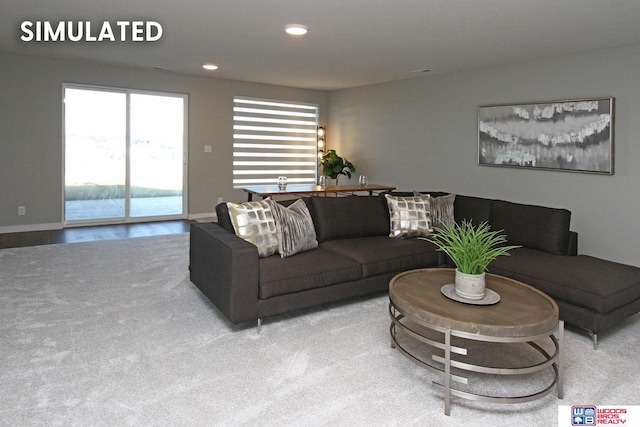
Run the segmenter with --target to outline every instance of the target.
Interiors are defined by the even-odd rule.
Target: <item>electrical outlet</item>
[[[26,207],[24,206],[18,206],[18,215],[21,216],[26,215]]]

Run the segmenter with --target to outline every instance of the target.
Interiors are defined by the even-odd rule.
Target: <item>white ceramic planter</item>
[[[472,300],[479,300],[485,297],[485,273],[479,274],[467,274],[461,272],[456,269],[455,282],[455,293],[461,297]]]

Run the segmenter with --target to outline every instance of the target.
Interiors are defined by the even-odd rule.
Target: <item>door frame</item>
[[[188,218],[188,149],[189,145],[188,134],[188,117],[189,95],[185,93],[164,91],[153,91],[95,85],[70,83],[64,82],[62,86],[62,156],[61,160],[62,166],[62,196],[61,215],[63,227],[75,227],[99,225],[114,224],[147,222],[173,220]],[[122,93],[126,94],[126,130],[125,213],[124,218],[106,218],[66,221],[66,199],[65,195],[66,179],[66,120],[65,97],[66,89],[75,89]],[[183,98],[183,153],[182,196],[182,214],[164,215],[140,217],[130,217],[130,170],[131,128],[130,99],[132,94],[150,95]]]

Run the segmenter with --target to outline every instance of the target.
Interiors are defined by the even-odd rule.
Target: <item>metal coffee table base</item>
[[[392,321],[390,326],[391,342],[393,348],[397,348],[408,358],[420,366],[443,377],[441,382],[434,381],[433,386],[444,392],[445,414],[450,416],[451,406],[451,397],[455,396],[471,400],[499,403],[521,403],[541,398],[549,394],[555,386],[559,399],[563,398],[563,378],[561,358],[562,354],[561,350],[564,337],[564,322],[560,320],[554,329],[538,335],[513,337],[479,335],[467,333],[433,325],[416,318],[402,314],[390,302],[389,311]],[[529,345],[544,357],[542,362],[528,366],[522,366],[511,368],[499,368],[483,366],[461,362],[452,358],[453,354],[467,356],[467,348],[452,345],[452,337],[459,337],[469,340],[493,343],[521,343]],[[553,369],[553,380],[543,390],[535,391],[530,394],[515,396],[495,396],[479,394],[459,390],[453,387],[452,383],[468,384],[468,378],[451,372],[453,367],[461,371],[474,372],[491,375],[517,375],[530,374],[547,369]],[[398,341],[397,336],[399,331],[411,338],[442,351],[443,356],[433,355],[431,359],[443,365],[444,369],[435,366],[421,359]],[[412,323],[442,334],[444,340],[440,341],[426,337],[413,327]],[[548,339],[553,342],[554,350],[552,355],[535,342]]]

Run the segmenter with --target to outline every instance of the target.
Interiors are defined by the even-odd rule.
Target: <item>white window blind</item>
[[[287,183],[315,183],[317,170],[317,143],[318,105],[240,97],[234,97],[233,134],[233,182],[234,188],[249,186],[276,185],[278,176],[287,176]]]

